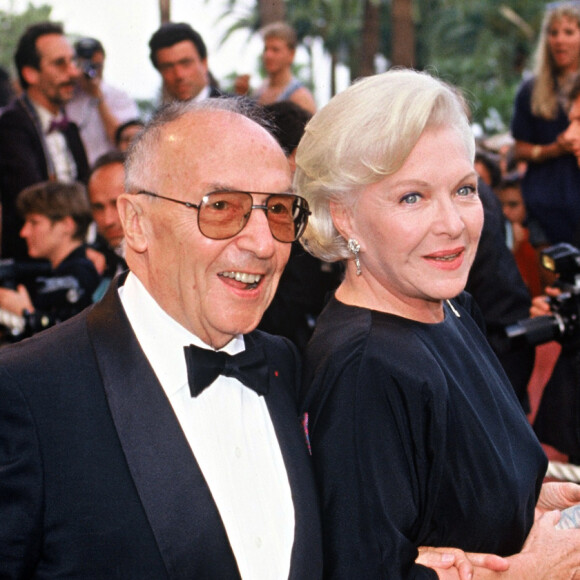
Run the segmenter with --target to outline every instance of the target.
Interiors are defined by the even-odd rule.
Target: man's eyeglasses
[[[179,200],[142,190],[137,193],[162,199],[183,205],[188,208],[198,209],[197,221],[200,232],[209,239],[222,240],[232,238],[242,231],[248,222],[253,209],[260,209],[265,212],[272,236],[280,242],[290,243],[298,239],[306,227],[310,213],[307,201],[303,198],[294,194],[276,193],[270,193],[263,204],[257,205],[253,204],[252,192],[218,191],[209,193],[204,196],[199,204]]]

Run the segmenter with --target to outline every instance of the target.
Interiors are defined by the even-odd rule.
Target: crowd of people
[[[551,301],[561,293],[556,278],[540,270],[540,252],[553,244],[580,239],[580,8],[560,2],[548,9],[539,40],[534,77],[524,80],[515,101],[511,135],[496,148],[473,137],[469,107],[460,90],[423,71],[395,70],[359,79],[318,110],[312,93],[292,74],[297,35],[285,22],[263,28],[265,82],[253,89],[245,75],[236,79],[233,96],[222,91],[211,73],[204,38],[187,23],[165,23],[149,38],[150,59],[162,82],[162,98],[151,119],[143,120],[133,99],[104,80],[105,49],[98,39],[84,38],[70,45],[61,24],[42,22],[27,28],[14,51],[20,89],[0,109],[0,192],[2,207],[1,265],[15,274],[8,284],[0,280],[0,310],[19,320],[11,331],[4,316],[8,345],[0,348],[0,578],[336,579],[565,580],[580,574],[580,530],[558,526],[562,511],[580,507],[580,485],[545,481],[547,459],[537,435],[564,448],[573,460],[580,457],[579,341],[570,341],[557,367],[537,426],[530,425],[527,386],[534,365],[535,344],[508,340],[506,328],[527,316],[551,315]],[[553,435],[564,420],[567,437]]]
[[[37,317],[26,317],[27,327],[24,333],[20,322],[3,334],[4,338],[20,339],[75,314],[87,305],[86,297],[92,295],[94,301],[98,300],[115,274],[125,268],[123,234],[116,210],[116,199],[124,190],[124,155],[145,124],[133,99],[104,80],[106,50],[97,38],[82,38],[70,45],[61,24],[42,22],[28,28],[19,41],[15,54],[15,63],[18,74],[19,94],[7,93],[0,119],[0,191],[2,207],[2,235],[1,258],[19,263],[48,259],[31,253],[25,215],[19,210],[19,195],[26,187],[47,182],[84,185],[91,204],[94,219],[80,248],[93,263],[101,280],[94,292],[87,288],[83,302],[75,298],[56,316],[42,319],[43,325],[33,324]],[[162,105],[176,101],[198,100],[223,96],[209,70],[207,50],[201,35],[187,23],[166,23],[150,37],[150,61],[160,74],[162,82]],[[300,103],[308,105],[308,115],[315,111],[314,98],[290,73],[297,41],[295,34],[288,25],[281,23],[265,35],[264,60],[272,63],[268,69],[278,85],[286,79],[293,89],[268,100],[288,103],[298,98]],[[0,301],[0,311],[17,317],[32,315],[38,308],[28,300],[17,301],[6,291]],[[42,280],[30,275],[16,281],[19,291],[35,298],[37,286],[58,272],[48,272],[39,265]],[[303,328],[303,343],[312,331],[312,321],[321,308],[321,299],[317,298],[315,306],[305,306],[304,315],[293,320]],[[285,127],[295,124],[301,133],[306,118],[286,117]],[[300,262],[314,261],[314,275],[321,270],[317,261],[304,256]],[[276,113],[272,111],[272,120],[276,123]],[[59,221],[50,220],[50,227]]]

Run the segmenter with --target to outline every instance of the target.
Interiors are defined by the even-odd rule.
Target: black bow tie
[[[69,122],[67,118],[64,116],[59,119],[53,119],[50,124],[48,132],[49,134],[54,131],[58,131],[63,132],[67,129]]]
[[[191,345],[184,348],[189,384],[192,397],[196,397],[220,375],[236,378],[246,386],[256,391],[260,396],[268,393],[268,367],[264,353],[261,348],[251,348],[232,356],[224,352],[219,352]]]

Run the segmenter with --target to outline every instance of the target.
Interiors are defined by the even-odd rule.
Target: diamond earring
[[[356,267],[356,275],[359,276],[361,275],[361,269],[360,262],[359,258],[360,244],[356,239],[350,238],[347,244],[348,250],[354,255],[354,259]]]

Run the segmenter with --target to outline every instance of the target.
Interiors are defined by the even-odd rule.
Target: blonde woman
[[[478,310],[470,296],[463,291],[477,248],[484,217],[474,167],[474,139],[457,92],[430,76],[412,71],[394,71],[363,79],[335,97],[310,120],[297,151],[296,191],[308,200],[312,214],[303,238],[307,248],[320,259],[346,262],[345,278],[323,311],[305,353],[302,409],[321,500],[325,578],[382,580],[457,578],[456,569],[433,571],[414,563],[419,546],[448,546],[509,556],[508,570],[475,569],[473,577],[509,580],[567,579],[580,572],[580,530],[555,530],[557,515],[546,511],[580,501],[580,487],[573,484],[542,487],[547,461],[511,387],[477,322]]]
[[[580,171],[575,158],[571,153],[571,146],[564,136],[568,123],[568,112],[570,108],[570,91],[580,71],[580,6],[569,3],[561,3],[546,12],[536,52],[535,75],[523,82],[516,97],[513,114],[511,130],[516,143],[515,148],[516,157],[527,162],[528,166],[522,184],[522,191],[530,217],[538,221],[550,243],[572,242],[580,221]]]

